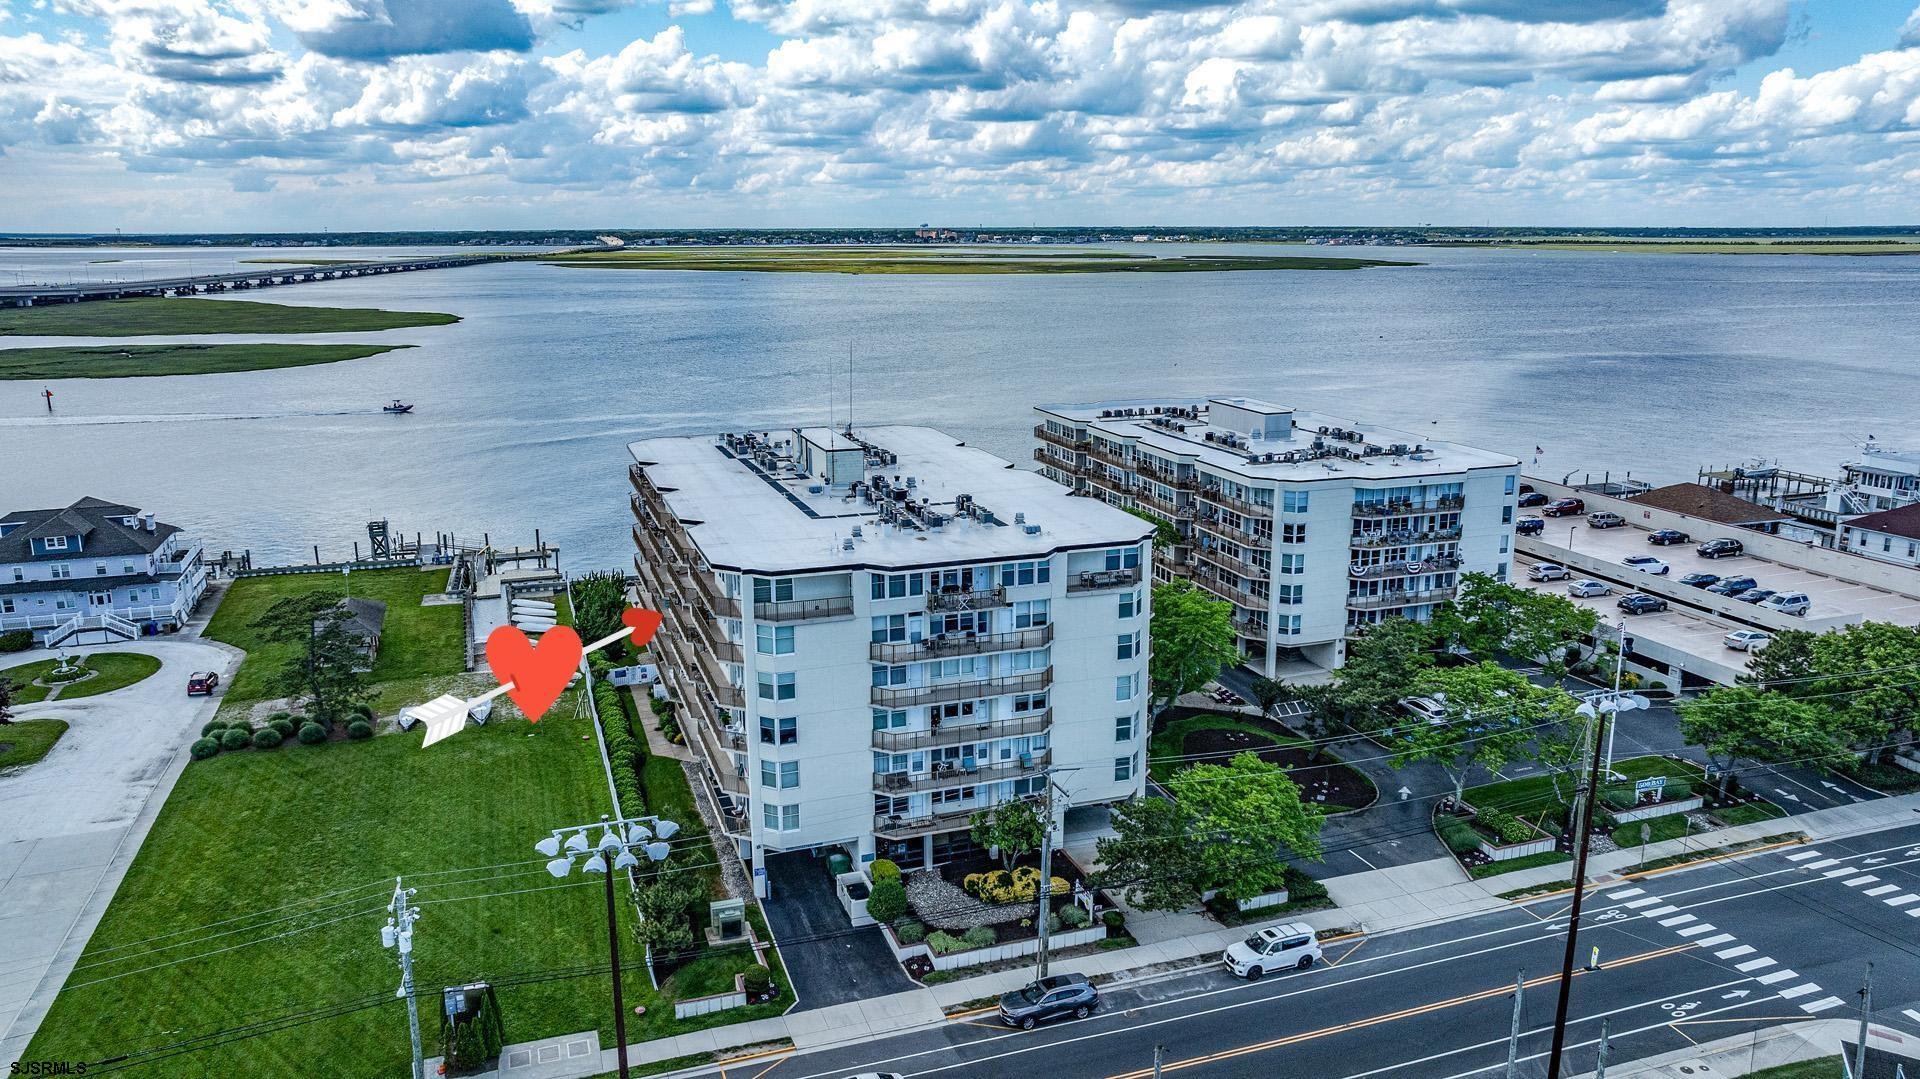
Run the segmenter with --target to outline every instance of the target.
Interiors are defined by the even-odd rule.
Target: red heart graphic
[[[490,633],[486,643],[486,657],[491,671],[502,685],[513,684],[506,694],[530,721],[537,722],[564,691],[577,669],[583,654],[582,643],[573,628],[558,625],[545,633],[536,646],[518,627],[503,624]]]
[[[662,614],[657,611],[639,608],[627,608],[622,615],[622,621],[631,631],[631,640],[636,648],[644,648],[655,634],[662,623]]]

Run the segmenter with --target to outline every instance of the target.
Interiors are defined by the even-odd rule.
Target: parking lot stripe
[[[1790,969],[1784,967],[1782,970],[1776,971],[1760,976],[1756,980],[1759,984],[1770,985],[1798,977],[1797,973]]]
[[[1829,996],[1808,1004],[1801,1005],[1802,1009],[1809,1013],[1816,1013],[1841,1006],[1844,1002],[1838,996]]]
[[[1822,869],[1839,864],[1840,860],[1833,858],[1825,858],[1820,860],[1803,864],[1801,868],[1812,870]]]
[[[1726,943],[1735,939],[1732,933],[1720,933],[1696,941],[1695,943],[1702,947],[1711,947]]]
[[[1613,900],[1622,900],[1645,894],[1645,890],[1640,888],[1630,888],[1625,890],[1608,893],[1607,898]]]
[[[1746,973],[1776,965],[1776,961],[1772,958],[1763,957],[1736,965],[1736,970]]]
[[[1697,936],[1703,933],[1713,932],[1716,927],[1707,923],[1702,923],[1697,925],[1689,926],[1678,931],[1679,935],[1686,937],[1690,937]]]
[[[1637,900],[1625,904],[1626,909],[1638,909],[1660,903],[1663,901],[1660,897],[1650,897]]]
[[[1920,896],[1912,893],[1908,893],[1883,900],[1887,905],[1897,907],[1904,906],[1916,902],[1920,902]]]
[[[1844,866],[1839,868],[1827,871],[1822,874],[1824,878],[1832,878],[1844,876],[1857,872],[1856,867]]]
[[[1665,905],[1642,912],[1642,916],[1646,918],[1656,918],[1671,914],[1680,909],[1676,906],[1670,905]]]

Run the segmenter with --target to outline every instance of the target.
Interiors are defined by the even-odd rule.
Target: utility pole
[[[1596,1069],[1593,1079],[1604,1079],[1610,1051],[1610,1019],[1602,1019],[1600,1038],[1598,1047]]]
[[[1866,1074],[1866,1057],[1870,1023],[1873,967],[1872,962],[1867,962],[1864,983],[1860,993],[1861,1001],[1859,1030],[1853,1072],[1856,1079],[1863,1079]]]
[[[1518,1051],[1522,1021],[1525,975],[1523,969],[1516,974],[1515,990],[1505,1075],[1505,1079],[1517,1079]]]
[[[1036,980],[1045,980],[1048,972],[1050,876],[1053,837],[1053,784],[1050,774],[1046,779],[1045,795],[1042,808],[1043,818],[1043,831],[1040,853],[1040,873],[1037,890],[1038,905],[1036,919],[1037,933]]]
[[[1621,686],[1625,655],[1630,645],[1630,639],[1626,636],[1624,615],[1616,621],[1618,651],[1616,655],[1616,662],[1610,700],[1617,706],[1620,700]],[[1617,732],[1617,721],[1608,730],[1605,764],[1605,774],[1611,780],[1614,757],[1614,737]]]
[[[400,877],[396,877],[396,884],[390,908],[390,918],[381,932],[382,948],[397,949],[402,972],[402,984],[395,995],[406,999],[410,1030],[413,1079],[424,1079],[424,1064],[411,961],[412,947],[412,928],[419,915],[418,908],[409,905],[415,889],[404,888]]]
[[[1164,1050],[1164,1046],[1156,1044],[1154,1048],[1153,1059],[1153,1079],[1161,1079],[1162,1073],[1162,1066]]]
[[[1583,712],[1589,713],[1594,725],[1590,727],[1591,759],[1588,781],[1577,795],[1576,829],[1575,836],[1576,856],[1573,874],[1573,892],[1548,1065],[1547,1079],[1560,1079],[1568,1013],[1579,926],[1585,890],[1585,873],[1589,848],[1588,837],[1592,824],[1593,805],[1598,793],[1603,748],[1610,710],[1583,705]]]

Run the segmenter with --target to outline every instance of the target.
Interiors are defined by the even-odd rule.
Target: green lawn
[[[1650,833],[1645,842],[1652,843],[1681,838],[1692,833],[1689,828],[1690,822],[1685,814],[1672,814],[1643,821],[1623,823],[1611,833],[1612,840],[1624,849],[1642,845],[1642,826],[1646,826]]]
[[[1466,801],[1475,807],[1501,809],[1517,815],[1529,815],[1563,807],[1564,803],[1555,798],[1551,777],[1542,774],[1469,788],[1465,792]],[[1625,782],[1608,785],[1607,789],[1622,787],[1630,790],[1632,781],[1659,775],[1698,784],[1702,776],[1701,768],[1688,762],[1657,756],[1642,756],[1613,762],[1614,771],[1628,777]],[[1561,792],[1570,797],[1577,781],[1571,776],[1562,776],[1560,782]]]
[[[412,346],[398,345],[257,343],[253,344],[138,344],[0,349],[0,381],[75,378],[117,378],[230,373],[315,365],[365,358]]]
[[[449,571],[400,568],[356,571],[350,577],[351,595],[387,603],[386,618],[380,649],[370,679],[377,683],[457,674],[464,671],[462,607],[456,604],[421,607],[422,597],[444,591]],[[207,629],[206,636],[247,650],[248,657],[234,676],[225,701],[234,704],[276,697],[280,695],[269,683],[275,668],[295,651],[297,645],[264,641],[251,624],[279,599],[320,590],[342,592],[344,581],[339,573],[310,573],[241,578],[233,583]]]
[[[1148,740],[1149,774],[1157,782],[1164,783],[1188,763],[1175,759],[1184,756],[1184,742],[1189,735],[1202,730],[1221,730],[1236,731],[1256,737],[1270,744],[1285,745],[1305,745],[1305,740],[1278,737],[1271,728],[1223,714],[1200,714],[1170,721],[1161,726]],[[1226,764],[1225,758],[1198,763]]]
[[[458,323],[459,317],[445,313],[321,307],[198,298],[129,298],[0,310],[0,336],[87,336],[116,337],[171,334],[238,334],[357,332]]]
[[[82,665],[96,672],[94,677],[66,685],[59,699],[73,699],[101,694],[124,688],[143,680],[159,670],[160,660],[144,654],[107,652],[77,657]],[[59,663],[59,659],[49,659],[0,670],[0,675],[8,678],[16,684],[15,700],[17,704],[37,703],[46,699],[52,688],[35,686],[29,683],[50,673]]]
[[[61,720],[40,720],[20,721],[0,726],[0,770],[33,764],[43,758],[68,728],[68,723]]]
[[[1554,851],[1531,855],[1518,858],[1476,866],[1470,870],[1470,876],[1475,880],[1521,870],[1571,861],[1573,856],[1566,853]]]
[[[1764,800],[1713,811],[1713,816],[1729,826],[1736,826],[1783,817],[1787,815],[1786,811],[1773,803]]]
[[[1781,1065],[1747,1073],[1747,1079],[1845,1079],[1845,1066],[1839,1056],[1824,1059]]]

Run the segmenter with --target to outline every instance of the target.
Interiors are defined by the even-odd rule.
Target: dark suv
[[[1523,508],[1547,505],[1550,500],[1546,494],[1535,491],[1522,492],[1517,501],[1517,505]]]
[[[1724,538],[1716,538],[1700,544],[1696,549],[1699,556],[1712,559],[1742,555],[1744,551],[1743,545],[1738,539]]]
[[[1648,534],[1647,542],[1656,545],[1665,545],[1684,544],[1690,542],[1690,537],[1687,533],[1672,529],[1659,529]]]
[[[1047,977],[1004,995],[1000,998],[999,1017],[1005,1024],[1031,1030],[1036,1024],[1069,1015],[1078,1018],[1086,1018],[1098,1007],[1099,993],[1081,974],[1065,974]]]
[[[1756,579],[1750,576],[1734,576],[1722,578],[1716,583],[1707,588],[1709,592],[1721,595],[1733,596],[1758,586]]]
[[[1514,528],[1515,533],[1519,535],[1537,535],[1542,533],[1544,529],[1544,521],[1540,517],[1529,515],[1520,517],[1515,523]]]
[[[1617,608],[1626,613],[1635,615],[1663,611],[1668,608],[1667,601],[1661,598],[1639,593],[1633,593],[1619,599],[1616,604]]]

